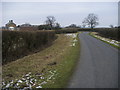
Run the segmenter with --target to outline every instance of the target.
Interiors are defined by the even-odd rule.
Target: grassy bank
[[[91,35],[91,36],[100,40],[114,47],[118,49],[120,49],[120,45],[119,47],[120,42],[116,43],[115,44],[115,39],[113,43],[112,40],[112,39],[107,38],[100,36],[96,33],[95,32],[91,32],[91,33],[88,34]],[[112,43],[111,44],[111,42],[112,42]]]
[[[62,34],[63,35],[58,35],[58,39],[55,40],[52,46],[51,46],[40,52],[25,57],[7,64],[3,66],[3,88],[7,88],[7,87],[11,88],[15,87],[16,88],[53,88],[61,88],[65,87],[71,75],[76,62],[78,60],[79,56],[80,44],[79,46],[78,38],[64,35]],[[74,41],[74,46],[73,44]]]

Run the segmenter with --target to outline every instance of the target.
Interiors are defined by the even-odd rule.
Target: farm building
[[[11,30],[15,30],[16,29],[16,25],[17,24],[13,23],[13,20],[9,20],[9,21],[6,25],[6,29]]]
[[[4,26],[6,27],[2,27],[2,30],[16,30],[29,31],[34,31],[38,30],[38,25],[32,25],[28,23],[27,23],[20,25],[17,26],[13,21],[14,20],[9,20],[9,22]]]

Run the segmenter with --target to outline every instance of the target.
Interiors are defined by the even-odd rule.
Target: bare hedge
[[[95,29],[87,28],[81,28],[79,29],[78,30],[78,31],[82,31],[93,32],[98,32],[98,34],[104,37],[113,39],[118,40],[120,41],[120,28],[93,28]]]
[[[93,29],[89,28],[79,28],[78,31],[82,31],[86,32],[84,31],[89,32],[93,31]]]
[[[78,29],[74,28],[63,28],[65,29],[55,30],[56,34],[60,34],[73,33],[77,33],[78,31]]]
[[[49,44],[53,43],[52,42],[56,37],[56,36],[54,31],[2,31],[2,64],[5,64],[12,61],[24,56],[29,54],[30,53],[35,51],[40,50]]]
[[[99,35],[100,35],[104,37],[114,39],[120,41],[120,28],[98,28],[93,30],[99,33]]]

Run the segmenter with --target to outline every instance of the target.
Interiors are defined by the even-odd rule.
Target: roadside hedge
[[[98,32],[98,34],[104,37],[113,39],[118,40],[120,41],[120,28],[93,28],[95,29],[87,28],[79,28],[78,31],[82,31],[86,32],[84,31],[89,32]]]
[[[93,30],[99,33],[98,34],[104,37],[117,40],[120,41],[120,28],[98,28]]]
[[[77,33],[78,31],[78,29],[74,28],[63,28],[65,29],[55,30],[56,34],[60,34],[73,33]]]
[[[29,54],[33,52],[35,52],[42,49],[47,46],[51,44],[54,39],[56,38],[55,32],[53,31],[10,31],[6,30],[8,31],[2,31],[2,64],[5,64],[12,61],[24,56]]]
[[[86,32],[84,31],[89,32],[95,31],[93,29],[89,28],[79,28],[78,31],[83,31]]]

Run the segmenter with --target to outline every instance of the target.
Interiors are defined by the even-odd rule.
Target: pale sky
[[[25,23],[29,23],[35,25],[43,24],[46,19],[47,16],[53,16],[55,17],[57,22],[61,24],[61,26],[66,26],[72,24],[74,24],[81,25],[84,18],[90,13],[94,13],[98,15],[99,19],[99,26],[108,26],[112,24],[113,25],[117,25],[118,23],[118,2],[2,2],[2,26],[3,26],[10,20],[14,20],[14,21],[17,25]]]

